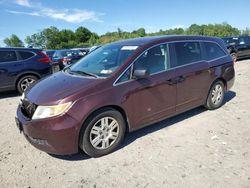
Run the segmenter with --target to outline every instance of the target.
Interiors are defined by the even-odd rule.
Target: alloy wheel
[[[34,78],[29,77],[27,78],[26,78],[23,80],[22,81],[20,85],[20,86],[22,90],[23,91],[24,91],[36,81]]]
[[[115,142],[117,139],[119,135],[119,126],[118,121],[111,117],[103,117],[95,123],[90,132],[90,142],[95,149],[103,150],[108,148],[112,146]]]
[[[217,105],[218,104],[221,102],[223,95],[223,89],[221,85],[218,84],[213,88],[212,93],[212,100],[213,104]]]

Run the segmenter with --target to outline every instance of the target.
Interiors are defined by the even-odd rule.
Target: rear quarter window
[[[17,57],[15,51],[0,51],[0,62],[8,62],[17,61]]]
[[[19,54],[23,61],[24,60],[28,59],[34,56],[34,53],[30,52],[22,51],[18,51]]]
[[[204,45],[206,53],[206,60],[210,61],[211,60],[219,58],[225,56],[226,54],[223,50],[218,44],[210,42],[204,42]]]
[[[175,49],[177,62],[177,66],[180,66],[192,63],[197,62],[202,60],[202,54],[201,47],[199,42],[177,42],[173,44]]]

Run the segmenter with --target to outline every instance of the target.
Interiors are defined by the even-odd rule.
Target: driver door
[[[133,80],[127,83],[127,89],[129,84],[129,90],[126,95],[126,100],[124,104],[126,107],[129,117],[131,125],[133,125],[133,129],[137,129],[146,125],[156,122],[169,116],[175,113],[176,103],[176,85],[169,82],[174,76],[174,70],[170,70],[170,64],[169,53],[167,44],[163,44],[152,48],[146,51],[134,62],[133,66],[133,70],[146,70],[150,73],[148,77],[139,79],[133,78]]]

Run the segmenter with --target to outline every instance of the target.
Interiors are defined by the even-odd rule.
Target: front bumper
[[[40,150],[47,152],[47,153],[63,155],[73,154],[78,152],[78,143],[80,124],[74,119],[66,113],[62,116],[51,118],[39,120],[29,120],[22,114],[20,106],[17,108],[16,121],[20,124],[19,127],[21,126],[20,130],[22,130],[25,137],[33,146]]]

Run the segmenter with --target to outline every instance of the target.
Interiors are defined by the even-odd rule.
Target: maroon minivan
[[[222,105],[225,93],[233,86],[235,73],[233,62],[222,39],[213,37],[191,36],[158,36],[133,39],[115,42],[101,47],[89,54],[78,62],[47,78],[40,81],[25,92],[18,107],[16,121],[19,128],[30,143],[40,150],[55,154],[70,154],[77,153],[81,149],[90,156],[97,157],[107,154],[115,150],[123,140],[125,133],[135,130],[202,105],[211,110],[218,108]]]

